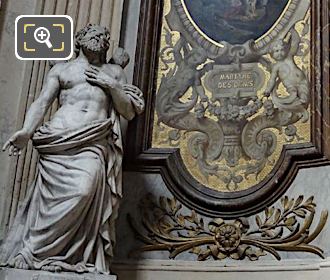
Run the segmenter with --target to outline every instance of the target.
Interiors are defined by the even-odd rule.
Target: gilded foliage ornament
[[[324,228],[328,215],[327,211],[322,212],[318,224],[314,230],[311,229],[315,214],[316,205],[312,196],[306,200],[301,195],[297,199],[281,198],[281,207],[267,207],[262,214],[255,217],[255,224],[244,218],[240,218],[234,221],[226,221],[220,218],[214,219],[206,223],[205,219],[198,216],[193,209],[188,216],[183,213],[182,206],[174,197],[173,199],[161,197],[157,203],[152,196],[148,195],[141,203],[142,228],[130,216],[128,217],[131,225],[138,238],[145,244],[137,251],[168,251],[172,259],[185,252],[189,252],[196,255],[200,262],[208,259],[221,260],[228,258],[239,260],[247,258],[253,262],[268,253],[274,256],[277,260],[281,260],[280,251],[299,251],[312,253],[324,258],[322,249],[311,244]]]

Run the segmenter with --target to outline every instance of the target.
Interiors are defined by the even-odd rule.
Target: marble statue
[[[119,199],[122,195],[121,184],[121,167],[123,152],[119,119],[120,115],[129,120],[144,110],[144,100],[141,92],[138,88],[127,83],[123,70],[128,61],[124,50],[120,50],[113,59],[114,63],[107,63],[106,53],[109,47],[110,34],[106,28],[90,24],[76,34],[76,58],[68,62],[55,64],[48,73],[40,95],[34,102],[27,113],[23,128],[17,132],[5,143],[3,150],[9,150],[9,155],[19,155],[31,138],[39,154],[37,175],[24,202],[20,207],[14,222],[0,249],[0,261],[2,265],[22,269],[44,270],[49,271],[90,272],[110,274],[109,261],[113,254],[113,246],[115,241],[114,222],[117,216]],[[39,127],[48,109],[57,97],[59,101],[59,108],[50,121]]]

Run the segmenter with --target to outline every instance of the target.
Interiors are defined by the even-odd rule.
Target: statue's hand
[[[112,88],[114,89],[119,87],[120,85],[118,81],[111,76],[105,72],[95,67],[91,66],[88,70],[85,71],[85,75],[87,76],[86,80],[103,88],[107,89]]]
[[[31,135],[27,132],[24,130],[19,130],[5,143],[2,149],[4,151],[6,151],[9,147],[9,156],[15,155],[13,156],[19,155],[21,154],[21,150],[27,145],[29,140],[31,137]]]

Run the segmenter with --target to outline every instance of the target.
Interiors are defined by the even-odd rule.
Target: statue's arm
[[[111,90],[111,94],[114,106],[117,112],[125,118],[125,119],[130,120],[134,118],[136,114],[143,112],[144,108],[144,101],[142,92],[134,85],[127,84],[127,79],[122,68],[121,67],[117,69],[118,73],[118,82],[116,86]]]
[[[204,102],[208,101],[208,97],[206,96],[204,87],[202,86],[201,77],[202,75],[200,73],[196,73],[195,81],[193,87],[193,91],[195,91],[200,97],[202,102]]]
[[[185,46],[185,42],[183,38],[181,36],[180,38],[173,48],[173,53],[175,61],[178,65],[182,62],[183,58],[182,53],[181,55],[181,50],[182,48],[185,56],[187,52],[186,46],[185,48],[184,44]]]
[[[269,96],[274,89],[276,85],[276,82],[278,74],[278,69],[277,65],[274,65],[272,70],[270,78],[266,89],[265,94],[267,96]]]
[[[56,68],[57,69],[60,66],[55,66],[48,74],[42,90],[39,97],[34,101],[27,112],[23,127],[23,128],[12,135],[9,140],[5,143],[3,147],[3,152],[9,147],[9,155],[15,155],[20,154],[21,150],[25,147],[39,125],[43,119],[49,107],[52,103],[56,97],[60,87]]]
[[[138,88],[132,85],[127,84],[127,80],[123,70],[119,65],[108,64],[105,71],[93,66],[88,70],[84,71],[88,78],[86,80],[90,82],[98,85],[111,95],[112,100],[115,110],[126,119],[129,120],[133,119],[136,113],[141,113],[144,109],[144,101],[142,93]]]
[[[24,122],[23,129],[28,132],[28,134],[32,136],[35,131],[42,121],[47,112],[48,109],[53,102],[57,96],[60,88],[59,79],[57,73],[57,67],[53,67],[48,73],[41,92],[39,96],[31,105],[27,113],[26,118]]]

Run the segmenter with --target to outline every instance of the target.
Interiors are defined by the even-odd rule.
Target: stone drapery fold
[[[51,127],[51,123],[44,124],[35,134],[33,138],[34,145],[39,153],[38,171],[34,182],[25,200],[20,207],[12,227],[0,250],[0,263],[7,264],[20,253],[32,269],[40,269],[44,266],[57,266],[66,271],[81,272],[94,272],[110,274],[109,261],[113,254],[113,245],[115,241],[114,222],[117,216],[119,199],[122,194],[121,182],[122,146],[119,117],[115,110],[111,110],[109,118],[105,121],[95,122],[75,130],[61,130]]]

